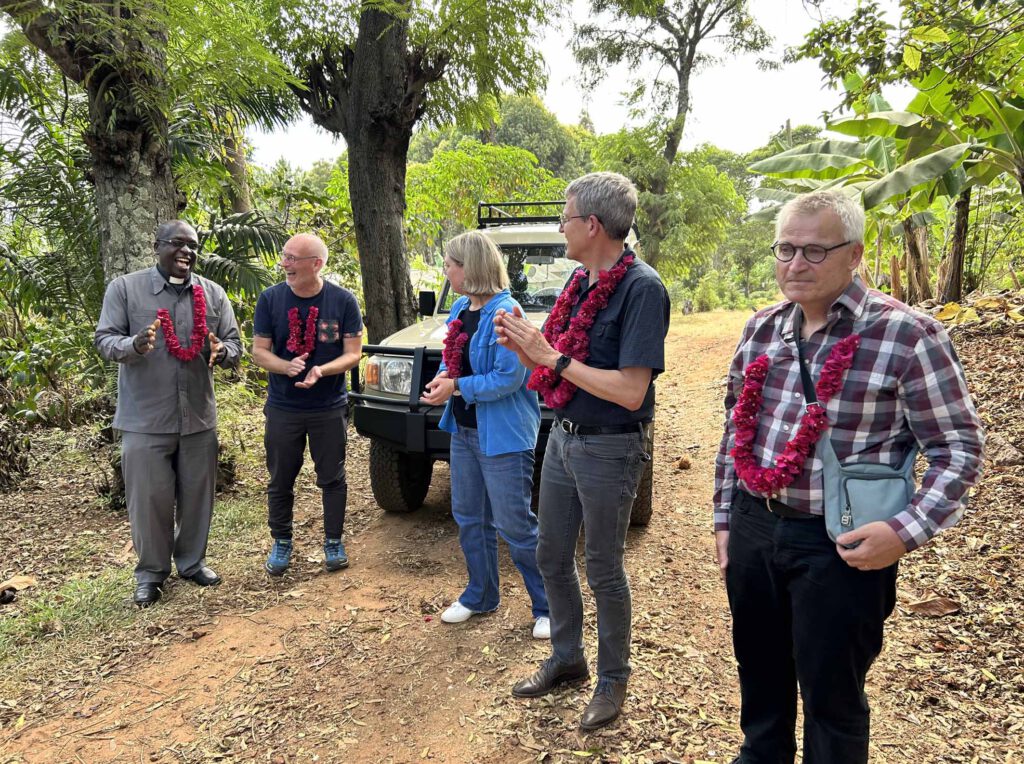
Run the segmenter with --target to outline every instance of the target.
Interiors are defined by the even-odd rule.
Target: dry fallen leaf
[[[939,617],[959,612],[960,608],[959,603],[949,598],[943,597],[932,597],[913,602],[908,604],[907,608],[913,612],[922,615],[930,617]]]
[[[18,575],[0,583],[0,591],[7,589],[14,589],[19,591],[34,586],[37,582],[34,577],[26,575]]]

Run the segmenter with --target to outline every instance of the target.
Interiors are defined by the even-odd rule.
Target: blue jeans
[[[548,602],[536,558],[538,531],[537,517],[530,510],[534,456],[532,449],[487,457],[480,451],[477,429],[459,426],[451,438],[452,511],[459,528],[459,538],[466,562],[470,582],[458,599],[464,607],[477,612],[488,612],[497,609],[500,600],[497,543],[498,533],[508,544],[512,560],[522,575],[531,600],[533,617],[548,616]]]
[[[622,559],[632,506],[644,464],[649,460],[639,428],[636,433],[601,435],[568,435],[559,428],[552,428],[542,468],[539,513],[540,533],[537,558],[550,602],[553,661],[564,666],[585,660],[583,641],[583,602],[575,555],[581,524],[584,528],[587,579],[596,601],[598,621],[598,652],[597,671],[599,678],[624,683],[630,675],[631,595]]]

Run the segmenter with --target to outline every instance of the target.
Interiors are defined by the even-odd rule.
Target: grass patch
[[[258,496],[239,496],[226,499],[218,499],[215,504],[210,535],[211,544],[219,542],[229,543],[238,542],[248,543],[251,539],[261,534],[265,528],[267,520],[267,512],[265,500],[262,494]]]
[[[3,664],[23,660],[25,652],[37,648],[41,641],[62,642],[66,640],[86,640],[98,634],[109,633],[132,620],[133,612],[125,606],[125,597],[131,586],[131,571],[127,566],[103,570],[95,577],[69,580],[58,590],[41,594],[38,598],[33,598],[29,589],[26,595],[27,602],[21,609],[0,621],[0,654]]]

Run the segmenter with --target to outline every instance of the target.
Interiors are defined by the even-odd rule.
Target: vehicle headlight
[[[405,395],[410,395],[413,366],[413,360],[409,358],[379,358],[380,372],[380,389],[384,392]]]

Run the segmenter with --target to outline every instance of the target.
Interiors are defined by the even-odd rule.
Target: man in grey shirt
[[[181,220],[160,224],[153,243],[158,265],[116,278],[108,285],[94,342],[102,358],[120,363],[117,406],[113,426],[122,433],[122,464],[133,544],[138,556],[134,602],[144,608],[159,600],[163,583],[171,571],[172,556],[179,575],[202,586],[218,585],[222,579],[204,563],[214,497],[217,455],[216,414],[212,370],[215,363],[225,367],[237,365],[242,351],[237,324],[223,287],[192,272],[200,246],[195,229]]]

